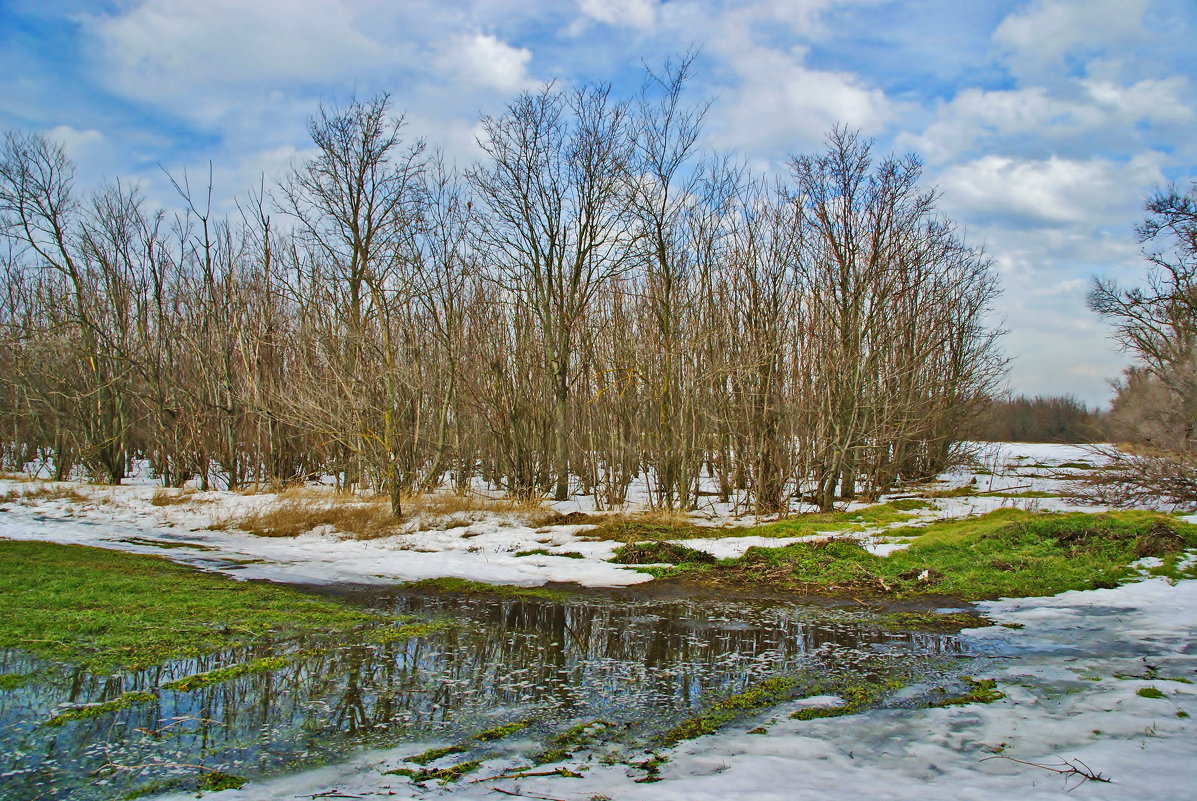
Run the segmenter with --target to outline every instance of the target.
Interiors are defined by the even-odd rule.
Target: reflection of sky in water
[[[803,606],[697,600],[615,600],[597,595],[557,601],[403,594],[373,600],[395,611],[429,619],[450,618],[457,624],[442,633],[378,646],[347,635],[328,641],[309,639],[214,654],[129,674],[98,676],[41,667],[38,680],[18,690],[0,692],[0,799],[111,799],[157,779],[184,776],[194,787],[195,764],[248,777],[333,760],[359,745],[389,746],[416,739],[453,740],[511,720],[535,720],[521,738],[485,745],[485,754],[527,748],[578,721],[602,718],[616,722],[627,743],[642,742],[701,706],[703,700],[735,692],[766,676],[812,670],[819,675],[903,669],[960,651],[955,638],[924,634],[894,634],[870,627],[846,613]],[[59,704],[106,701],[130,691],[154,689],[173,679],[273,654],[292,657],[289,667],[187,692],[158,691],[158,701],[56,728],[41,725]],[[40,670],[37,661],[12,651],[0,653],[0,674]],[[106,765],[146,768],[90,775]]]

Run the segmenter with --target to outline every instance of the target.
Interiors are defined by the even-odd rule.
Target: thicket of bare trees
[[[249,193],[230,216],[213,213],[210,179],[200,190],[181,177],[179,213],[150,209],[135,189],[118,182],[90,195],[73,186],[72,167],[59,146],[36,135],[8,133],[0,157],[0,216],[7,245],[0,311],[0,449],[9,468],[41,459],[63,477],[75,469],[117,483],[142,458],[166,484],[282,482],[330,474],[347,486],[388,494],[398,516],[403,494],[482,481],[516,495],[592,493],[601,505],[620,505],[638,478],[659,508],[692,508],[704,492],[772,514],[803,498],[827,509],[839,498],[869,495],[942,469],[962,423],[984,401],[1003,366],[985,316],[997,286],[988,261],[935,210],[936,194],[919,187],[920,165],[914,158],[877,158],[859,135],[837,128],[822,153],[793,158],[787,178],[767,180],[700,146],[705,108],[683,103],[688,60],[648,75],[642,94],[626,102],[600,86],[527,92],[481,125],[483,159],[460,174],[406,133],[386,96],[319,111],[310,124],[316,154],[271,185]]]

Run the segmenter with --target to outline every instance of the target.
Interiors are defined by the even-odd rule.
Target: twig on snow
[[[563,799],[546,796],[530,794],[507,790],[496,787],[491,787],[492,791],[504,794],[510,796],[537,799],[541,801],[566,801]]]
[[[996,754],[984,758],[979,761],[987,761],[993,759],[1001,759],[1049,771],[1067,777],[1078,776],[1080,780],[1066,791],[1070,792],[1083,784],[1085,780],[1107,783],[1112,783],[1112,779],[1092,770],[1082,761],[1075,758],[1071,760],[1061,759],[1059,763],[1054,765],[1037,763],[1018,759],[1000,754]]]

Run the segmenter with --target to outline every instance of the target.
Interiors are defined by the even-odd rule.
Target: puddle
[[[377,589],[343,593],[384,609],[428,621],[450,621],[450,627],[422,636],[378,644],[364,635],[296,640],[222,652],[133,673],[94,675],[40,662],[16,650],[0,651],[0,673],[35,675],[21,686],[0,692],[0,799],[113,800],[140,789],[194,789],[201,769],[251,778],[339,761],[360,748],[412,746],[412,755],[432,744],[471,742],[467,759],[533,755],[568,727],[594,720],[610,721],[605,746],[611,754],[631,754],[712,702],[772,676],[880,675],[902,672],[931,673],[971,652],[953,635],[885,632],[855,612],[821,606],[768,601],[646,597],[635,593],[587,593],[554,600],[396,591],[381,595]],[[162,688],[178,678],[271,657],[285,657],[287,666],[185,691]],[[148,691],[156,697],[120,709],[54,726],[45,725],[60,705],[109,702],[127,693]],[[529,722],[519,733],[487,742],[469,741],[473,734],[515,721]]]

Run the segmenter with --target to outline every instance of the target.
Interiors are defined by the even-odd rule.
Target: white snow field
[[[974,675],[995,679],[1005,698],[992,703],[939,708],[874,710],[844,717],[798,721],[788,713],[811,700],[791,703],[659,753],[667,758],[657,783],[636,783],[643,773],[578,757],[567,764],[583,776],[488,780],[513,766],[497,759],[452,785],[420,787],[384,773],[414,751],[412,742],[394,750],[362,752],[348,762],[246,784],[215,796],[223,801],[294,801],[319,798],[460,799],[524,798],[629,801],[729,799],[994,800],[1073,799],[1197,799],[1197,657],[1197,582],[1147,578],[1112,589],[986,602],[978,606],[999,625],[962,634],[989,655]],[[502,514],[480,513],[466,526],[359,541],[326,530],[291,538],[264,538],[218,528],[221,522],[274,502],[273,496],[221,492],[197,493],[189,504],[154,506],[152,485],[109,487],[74,485],[88,500],[14,500],[0,506],[0,538],[73,543],[155,554],[236,576],[297,582],[381,584],[448,576],[495,583],[530,585],[561,581],[597,587],[637,584],[650,576],[606,562],[617,543],[580,540],[584,526],[531,527]],[[1056,445],[1005,445],[989,448],[977,468],[944,475],[937,490],[972,484],[984,496],[940,497],[921,520],[979,514],[1004,506],[1099,511],[1066,503],[1068,479],[1096,460],[1088,449]],[[722,557],[738,555],[752,545],[780,545],[794,540],[723,536],[684,543]],[[884,530],[857,532],[882,554],[898,546],[884,542]],[[1110,782],[1057,773],[1035,765],[1078,768]],[[0,494],[28,491],[30,482],[0,479]],[[583,557],[514,555],[536,548]],[[561,512],[586,507],[585,501],[554,505]],[[195,794],[160,796],[177,801]],[[747,733],[762,725],[766,735]]]

